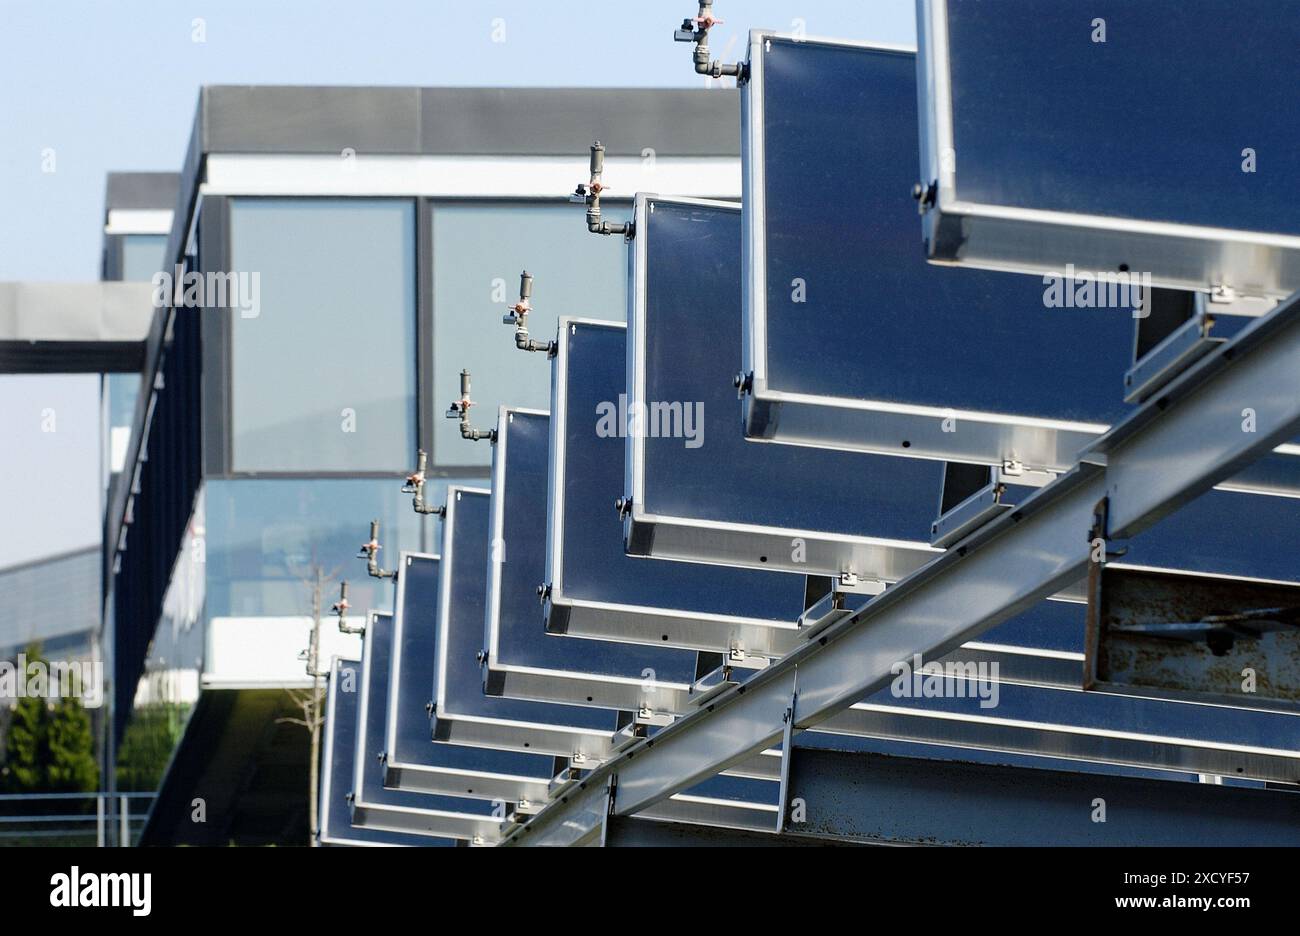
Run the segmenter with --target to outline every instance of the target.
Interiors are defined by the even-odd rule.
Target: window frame
[[[234,468],[233,367],[233,318],[228,308],[210,310],[205,318],[204,443],[206,477],[217,479],[262,478],[304,479],[404,479],[414,467],[416,452],[409,453],[409,467],[399,465],[390,470],[319,469],[315,470],[251,470]],[[422,371],[419,349],[433,326],[422,299],[424,279],[433,274],[422,258],[420,199],[408,196],[334,195],[265,195],[211,196],[204,199],[198,222],[202,240],[208,248],[200,256],[199,270],[204,273],[228,270],[233,252],[231,219],[233,202],[325,202],[342,203],[353,201],[402,203],[413,206],[416,348],[409,351],[415,355],[415,438],[418,447],[426,445],[426,423],[431,428],[428,397],[430,391]]]
[[[428,332],[419,338],[421,353],[428,355],[427,365],[422,366],[421,371],[428,378],[430,391],[437,386],[433,345],[436,312],[433,291],[434,223],[437,210],[441,207],[475,205],[511,208],[526,208],[551,205],[571,205],[568,195],[552,197],[501,196],[441,196],[420,198],[423,205],[424,245],[428,277],[426,290],[422,288],[421,307],[428,306]],[[491,465],[461,466],[438,464],[434,441],[434,424],[430,418],[422,447],[429,455],[429,476],[456,478],[489,477]],[[631,197],[608,197],[602,200],[605,206],[625,211],[631,220],[634,201]],[[585,228],[585,211],[576,205],[572,207],[574,229]],[[486,427],[495,426],[495,413],[480,417]],[[429,409],[439,411],[433,418],[438,418],[442,411],[434,400]],[[503,342],[510,338],[502,326]],[[417,248],[421,240],[417,234]]]
[[[203,246],[197,267],[203,273],[228,270],[232,256],[231,217],[233,201],[346,202],[351,200],[407,203],[414,205],[415,296],[415,431],[417,446],[429,454],[427,477],[468,480],[490,477],[490,465],[443,464],[434,446],[435,422],[445,412],[435,398],[436,372],[433,345],[437,310],[433,299],[434,216],[440,206],[476,205],[525,208],[550,205],[569,205],[568,196],[542,197],[516,196],[440,196],[374,195],[360,194],[340,195],[213,195],[202,198],[197,224]],[[203,407],[205,476],[214,479],[262,478],[310,479],[353,478],[403,479],[414,469],[416,453],[411,451],[408,465],[390,471],[302,470],[252,471],[234,469],[232,373],[233,355],[233,321],[229,309],[209,310],[202,325],[204,350]],[[606,198],[607,206],[631,214],[632,198]],[[575,231],[585,224],[582,209],[573,205]]]

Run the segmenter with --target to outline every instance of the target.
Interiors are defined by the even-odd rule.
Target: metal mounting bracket
[[[788,705],[784,714],[782,742],[780,784],[779,789],[779,810],[777,818],[776,830],[778,834],[784,833],[787,827],[790,807],[789,797],[790,791],[790,779],[794,749],[793,742],[796,718],[796,709],[798,694],[798,670],[796,666],[793,676],[793,686]]]

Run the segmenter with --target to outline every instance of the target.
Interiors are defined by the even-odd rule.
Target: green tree
[[[36,698],[25,697],[18,700],[14,709],[6,742],[6,753],[3,773],[4,787],[7,792],[19,793],[39,791],[43,785],[47,756],[46,707],[44,701]]]
[[[43,791],[48,757],[47,709],[44,699],[21,695],[14,705],[9,732],[6,738],[3,785],[6,792],[25,793]],[[32,644],[24,651],[27,662],[43,662],[39,644]],[[20,682],[27,678],[25,672],[15,672],[15,678]]]
[[[88,792],[97,789],[98,776],[90,718],[78,698],[61,699],[53,706],[41,697],[22,696],[15,705],[6,744],[3,785],[7,791],[19,793],[60,792]],[[32,645],[25,652],[27,664],[45,664],[39,645]],[[18,679],[26,679],[26,674],[20,673]]]
[[[98,767],[94,752],[94,743],[90,717],[78,698],[66,698],[59,701],[48,714],[47,741],[49,757],[47,783],[51,792],[92,792],[98,788]]]
[[[151,792],[160,788],[165,769],[174,750],[179,743],[188,709],[185,705],[173,703],[155,703],[136,708],[133,713],[119,748],[116,768],[117,786],[120,791]]]

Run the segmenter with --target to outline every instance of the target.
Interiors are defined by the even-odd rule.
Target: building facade
[[[331,607],[345,578],[357,612],[391,603],[391,583],[367,576],[357,553],[372,520],[380,521],[382,559],[434,547],[434,522],[414,513],[401,487],[419,449],[428,453],[435,502],[447,482],[487,478],[490,448],[465,441],[444,412],[460,395],[460,370],[474,374],[475,417],[487,424],[499,404],[547,406],[550,369],[522,360],[501,315],[515,298],[521,269],[535,275],[530,329],[545,337],[561,314],[622,320],[628,287],[620,239],[591,235],[568,193],[587,176],[588,146],[597,138],[607,145],[608,218],[624,217],[637,190],[732,198],[740,193],[735,91],[210,87],[201,92],[188,154],[177,182],[165,245],[141,214],[106,228],[105,276],[137,278],[155,266],[164,301],[149,338],[122,469],[106,514],[106,634],[112,649],[111,729],[104,748],[120,789],[161,789],[145,838],[161,842],[305,841],[307,731],[281,721],[295,713],[293,692],[312,685],[301,658],[317,611]],[[328,619],[322,631],[321,659],[357,651]],[[195,797],[207,804],[207,823],[188,821]]]

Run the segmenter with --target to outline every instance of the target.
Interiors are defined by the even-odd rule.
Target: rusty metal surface
[[[1260,635],[1224,635],[1224,629],[1207,626],[1199,637],[1193,627],[1170,633],[1144,632],[1135,628],[1204,621],[1208,618],[1267,608],[1292,608],[1300,605],[1300,587],[1286,584],[1132,569],[1107,565],[1091,582],[1085,672],[1085,689],[1144,694],[1242,707],[1300,712],[1300,627],[1264,622]],[[1300,721],[1296,741],[1300,745]]]

